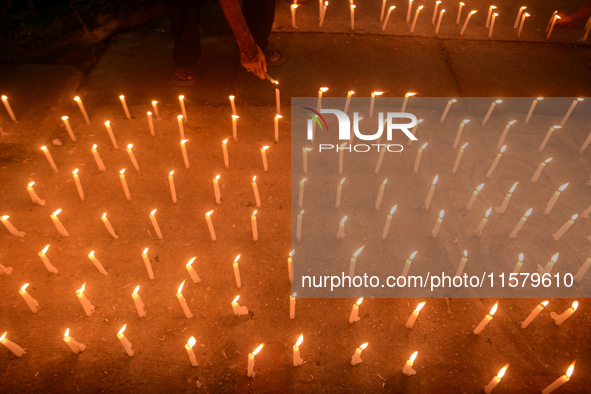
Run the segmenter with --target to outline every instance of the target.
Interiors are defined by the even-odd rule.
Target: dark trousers
[[[173,59],[176,64],[193,64],[197,62],[201,54],[200,33],[199,25],[201,13],[201,0],[167,0],[167,8],[175,41],[173,52]],[[273,24],[275,11],[275,0],[243,0],[242,12],[248,27],[256,43],[261,49],[265,49],[268,44],[268,38]]]

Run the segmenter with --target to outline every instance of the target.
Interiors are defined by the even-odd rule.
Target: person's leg
[[[179,66],[192,66],[197,62],[201,54],[199,26],[201,7],[201,0],[166,0],[167,8],[172,30],[175,40],[173,51],[173,61]]]
[[[273,24],[275,13],[275,0],[244,0],[242,10],[246,23],[257,45],[263,50],[268,46],[268,38]]]

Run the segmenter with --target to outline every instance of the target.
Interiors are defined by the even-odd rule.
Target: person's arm
[[[573,14],[563,14],[559,13],[560,19],[557,20],[555,26],[558,28],[571,28],[576,26],[587,20],[591,15],[591,1],[589,1],[580,8]]]
[[[262,51],[255,42],[249,30],[241,10],[238,0],[218,0],[221,9],[230,26],[240,50],[240,57],[242,65],[261,79],[265,78],[264,72],[266,72],[266,64],[265,57]]]

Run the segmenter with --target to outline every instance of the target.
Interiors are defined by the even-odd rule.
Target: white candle
[[[132,298],[134,302],[139,317],[145,317],[147,313],[146,312],[144,308],[144,304],[141,299],[138,293],[140,288],[139,284],[134,290],[132,293]]]
[[[184,163],[185,167],[188,168],[190,167],[187,153],[186,146],[187,139],[182,139],[180,142],[181,149]]]
[[[125,337],[124,332],[126,328],[126,324],[125,323],[118,333],[117,336],[128,355],[130,357],[134,355],[134,353],[132,349],[132,345],[129,340]]]
[[[94,314],[95,308],[86,297],[84,293],[85,287],[85,283],[84,283],[81,288],[76,291],[76,294],[78,299],[84,310],[86,315],[91,316],[93,312]]]
[[[184,95],[179,95],[178,97],[180,106],[181,108],[182,118],[184,122],[187,122],[188,120],[187,115],[184,98]]]
[[[440,12],[439,16],[435,30],[435,32],[436,36],[439,32],[440,27],[441,25],[443,14],[445,13],[445,9],[442,9]]]
[[[574,281],[577,283],[580,283],[588,270],[591,266],[591,257],[588,257],[586,260],[579,269],[574,277]]]
[[[46,201],[42,199],[41,200],[34,190],[33,186],[35,182],[31,182],[25,187],[28,192],[31,198],[32,202],[41,205],[39,206],[44,206],[46,205]]]
[[[120,95],[119,98],[121,102],[125,115],[128,120],[131,120],[131,116],[127,105],[126,100],[124,95]]]
[[[291,16],[292,28],[297,28],[296,21],[296,11],[298,7],[298,5],[296,4],[291,4],[290,7],[291,12]]]
[[[418,351],[415,351],[410,357],[405,364],[402,373],[408,376],[411,376],[416,374],[416,370],[413,369],[413,364],[418,354]]]
[[[490,381],[488,385],[486,385],[484,389],[484,393],[488,394],[492,392],[494,388],[498,385],[505,373],[508,367],[508,364],[502,368],[494,378]]]
[[[185,346],[186,351],[190,360],[192,366],[194,367],[198,366],[195,355],[193,349],[193,348],[196,343],[196,340],[192,335]]]
[[[274,134],[275,142],[276,144],[279,140],[279,126],[278,128],[279,121],[282,117],[281,115],[277,114],[274,117]]]
[[[418,317],[421,310],[427,302],[420,302],[415,309],[409,317],[405,325],[406,329],[412,329]]]
[[[547,34],[546,39],[549,39],[553,31],[555,24],[558,19],[562,19],[556,14],[555,14],[552,19],[551,22],[550,27]]]
[[[434,24],[435,24],[435,22],[437,15],[438,8],[442,1],[438,0],[435,2],[434,12],[433,10],[432,20],[431,23]]]
[[[435,176],[426,198],[424,207],[428,210],[432,200],[435,189],[436,184],[438,180],[438,176],[439,175]]]
[[[180,136],[181,140],[185,139],[184,127],[183,122],[183,117],[182,115],[178,115],[177,118],[177,122]]]
[[[240,306],[238,303],[240,296],[236,296],[234,300],[233,300],[231,304],[234,315],[239,316],[248,315],[248,308],[245,306]]]
[[[523,12],[527,7],[525,6],[521,6],[518,11],[513,27],[513,29],[517,29],[519,24],[520,18]]]
[[[552,209],[560,196],[562,191],[563,191],[568,187],[569,183],[565,183],[567,184],[562,185],[553,195],[548,202],[546,208],[543,213],[545,215],[549,214]]]
[[[420,12],[424,6],[422,6],[422,5],[418,7],[415,13],[415,15],[413,21],[411,25],[410,33],[414,33],[414,31],[418,17]]]
[[[119,237],[115,232],[110,222],[107,217],[107,213],[106,212],[102,215],[101,219],[106,228],[111,236],[116,239],[120,238]]]
[[[507,123],[500,137],[497,145],[497,149],[501,148],[510,128],[516,121],[517,120],[514,120]]]
[[[377,198],[376,200],[375,209],[379,210],[380,208],[383,197],[384,196],[385,186],[387,182],[387,178],[380,186]]]
[[[350,9],[351,25],[351,30],[354,30],[354,11],[356,7],[357,6],[353,5],[354,4],[350,5]]]
[[[339,209],[340,207],[342,196],[342,192],[343,184],[346,178],[343,178],[337,187],[336,202],[336,208]]]
[[[540,163],[530,180],[533,184],[534,183],[538,180],[540,175],[546,164],[553,160],[550,158]]]
[[[173,176],[174,172],[174,170],[168,174],[168,178],[170,189],[172,199],[173,203],[175,203],[176,205],[177,199],[176,190]]]
[[[49,151],[46,146],[42,146],[41,149],[50,165],[54,171],[54,172],[58,172],[58,170],[54,161]]]
[[[464,269],[467,262],[467,250],[464,250],[463,255],[463,257],[462,257],[459,265],[455,275],[457,277],[461,277]]]
[[[55,226],[58,231],[59,234],[63,237],[69,237],[69,234],[61,222],[58,217],[57,217],[62,210],[58,209],[50,215],[50,217]]]
[[[84,193],[82,188],[78,174],[79,170],[77,169],[76,168],[73,172],[73,177],[75,185],[81,201],[84,201],[85,199]]]
[[[521,22],[520,22],[517,34],[517,38],[520,38],[523,28],[525,21],[526,18],[530,16],[530,14],[528,13],[524,13],[521,19]]]
[[[433,238],[436,238],[440,229],[443,220],[444,214],[444,210],[441,210],[439,214],[439,216],[432,230],[431,234]]]
[[[182,293],[182,291],[185,281],[183,281],[179,287],[176,295],[186,317],[187,318],[189,319],[193,317],[193,315],[189,308],[185,299]]]
[[[472,210],[473,209],[473,205],[476,200],[479,193],[483,188],[484,187],[484,183],[475,188],[467,204],[466,209],[468,211]]]
[[[591,131],[582,145],[579,151],[579,154],[582,155],[585,150],[591,142]]]
[[[385,31],[386,27],[390,17],[391,13],[396,7],[394,6],[390,6],[387,13],[382,25],[381,30],[381,31]]]
[[[62,118],[61,118],[68,133],[70,137],[73,142],[76,142],[76,138],[70,125],[68,116],[62,116]]]
[[[230,95],[229,98],[231,106],[232,111],[232,115],[237,115],[237,113],[235,103],[235,97],[234,95]]]
[[[1,98],[2,101],[10,117],[13,122],[18,123],[13,111],[8,100],[8,98],[6,95],[2,95]]]
[[[578,214],[576,214],[571,217],[571,219],[566,222],[556,233],[552,235],[552,238],[556,241],[560,239],[565,233],[574,223],[578,216]]]
[[[237,288],[241,289],[241,278],[240,274],[238,261],[239,261],[241,255],[239,253],[232,264],[235,278],[235,280]]]
[[[11,234],[11,235],[20,237],[24,237],[27,233],[18,230],[9,220],[8,221],[9,217],[8,215],[3,215],[0,220],[1,220],[3,224]]]
[[[79,354],[80,351],[84,351],[86,349],[86,345],[77,341],[69,335],[69,328],[65,331],[64,335],[63,340],[68,346],[74,354]]]
[[[346,114],[348,112],[352,96],[355,92],[351,90],[352,91],[348,91],[346,100],[345,104],[344,111]]]
[[[219,173],[213,180],[214,196],[216,204],[221,204],[221,194],[219,186],[219,179],[221,175]]]
[[[120,170],[120,179],[125,196],[128,201],[132,200],[131,199],[129,190],[125,175],[125,169],[121,169],[123,170]]]
[[[492,207],[490,207],[486,212],[484,217],[482,219],[475,233],[476,237],[478,237],[482,236],[482,233],[485,226],[488,221],[488,218],[492,210]]]
[[[512,239],[516,238],[517,234],[523,226],[532,212],[532,208],[530,208],[524,215],[516,225],[512,231],[508,237]]]
[[[35,313],[38,311],[39,303],[34,298],[30,296],[26,290],[30,283],[26,283],[20,288],[19,293],[33,313]]]
[[[257,210],[255,210],[251,216],[251,225],[253,237],[253,240],[256,241],[258,240],[258,234],[257,221],[256,216]]]
[[[468,144],[469,143],[465,143],[459,150],[455,160],[454,165],[452,169],[452,174],[455,174],[459,166],[461,160],[463,156],[464,151]]]
[[[88,255],[88,257],[90,260],[100,273],[106,276],[108,275],[108,273],[104,268],[100,261],[95,257],[94,252],[95,251],[91,251]]]
[[[133,151],[133,144],[128,144],[126,149],[132,163],[137,172],[141,172],[138,164]]]
[[[18,357],[22,357],[26,352],[22,347],[7,339],[6,338],[7,332],[5,332],[0,338],[0,343],[3,345]]]
[[[262,160],[263,166],[263,170],[264,172],[268,172],[268,165],[267,161],[266,150],[270,147],[268,146],[264,146],[260,149]]]
[[[290,282],[291,284],[292,280],[292,260],[295,249],[293,249],[290,253],[287,259],[288,269],[288,274]]]
[[[152,210],[149,216],[154,229],[156,234],[159,239],[163,239],[161,231],[158,223],[155,216],[157,209],[153,209],[155,210]]]
[[[307,173],[308,169],[308,152],[312,151],[314,149],[312,148],[304,148],[302,149],[303,159],[303,173]]]
[[[459,3],[458,11],[456,19],[456,25],[459,25],[461,19],[462,9],[465,4],[466,3],[460,2]]]
[[[495,23],[496,18],[498,15],[498,13],[493,13],[491,20],[488,35],[489,40],[492,36],[493,31]]]
[[[581,216],[584,218],[589,218],[589,214],[591,213],[591,205],[585,209],[582,213]]]
[[[428,143],[425,143],[418,149],[417,154],[415,160],[414,166],[413,173],[418,173],[419,168],[423,150],[427,147]]]
[[[556,325],[560,325],[574,313],[577,309],[579,304],[578,301],[574,301],[572,304],[571,308],[569,308],[564,312],[560,315],[554,312],[551,312],[551,316],[554,320]]]
[[[196,257],[192,257],[188,262],[185,267],[194,283],[198,283],[202,280],[200,278],[193,267],[192,266],[193,262],[195,261]]]
[[[525,254],[521,253],[519,255],[519,259],[514,268],[512,273],[517,274],[519,273],[523,265],[524,255]]]
[[[254,378],[255,374],[254,370],[255,358],[256,354],[258,354],[263,347],[265,345],[261,344],[253,351],[253,352],[248,355],[247,377]]]
[[[490,5],[488,11],[487,18],[486,22],[485,27],[488,28],[490,27],[491,21],[493,14],[493,9],[494,11],[497,7],[493,5]]]
[[[485,176],[487,178],[491,178],[493,173],[501,158],[507,146],[503,145],[501,148],[499,153],[498,153],[490,167]]]
[[[252,182],[253,193],[254,193],[256,205],[257,207],[261,207],[261,202],[257,184],[256,181],[256,176],[254,176]]]
[[[229,169],[229,158],[227,146],[228,138],[226,138],[226,139],[222,141],[222,146],[224,165],[225,169]]]
[[[563,375],[548,386],[543,390],[542,389],[542,394],[548,394],[564,384],[565,383],[569,381],[571,376],[574,371],[575,361],[573,361],[567,370],[566,374],[564,375]]]
[[[406,19],[406,23],[409,23],[410,21],[411,14],[412,10],[412,6],[413,0],[408,0],[407,14]]]
[[[543,100],[545,98],[541,97],[539,97],[533,100],[527,115],[525,120],[524,123],[528,125],[529,121],[538,102]]]
[[[382,3],[380,17],[380,22],[383,22],[384,18],[384,14],[387,0],[382,0]]]
[[[493,102],[492,102],[482,122],[482,125],[485,125],[490,117],[496,105],[502,103],[502,100],[497,100]]]
[[[160,116],[158,109],[158,101],[153,100],[151,103],[154,111],[154,113],[157,119],[159,120],[161,119]]]
[[[513,186],[511,188],[507,193],[500,207],[496,208],[495,210],[497,213],[501,214],[505,213],[506,209],[514,191],[519,182],[515,182]]]
[[[353,304],[350,315],[349,319],[349,323],[353,323],[359,321],[360,319],[359,314],[358,316],[359,311],[359,307],[363,300],[363,298],[360,298],[357,302]]]
[[[148,254],[148,248],[145,248],[142,253],[142,258],[148,274],[149,278],[152,280],[154,279],[154,275],[150,260]]]
[[[57,268],[51,264],[51,263],[46,255],[46,253],[50,245],[46,245],[44,249],[38,253],[39,256],[47,270],[51,273],[57,274],[58,272]]]
[[[562,126],[558,126],[554,125],[556,126],[551,126],[545,136],[539,148],[538,147],[538,152],[540,152],[542,151],[549,140],[554,130],[562,128]]]
[[[295,319],[295,305],[296,301],[295,294],[296,296],[295,292],[293,295],[290,295],[290,318],[291,320]]]
[[[490,311],[474,330],[473,333],[476,335],[480,334],[484,328],[493,318],[493,316],[497,310],[498,306],[498,301],[492,308]]]
[[[404,266],[403,271],[401,276],[405,277],[407,276],[411,266],[413,260],[416,255],[417,255],[418,251],[414,251],[406,261]]]
[[[320,87],[318,91],[317,104],[317,111],[320,112],[321,108],[321,102],[323,94],[324,93],[330,89],[327,87]]]
[[[345,235],[345,223],[348,218],[348,216],[344,216],[339,223],[339,225],[336,237],[340,240],[344,239]]]
[[[118,149],[118,145],[116,140],[111,126],[110,121],[105,121],[104,124],[107,131],[110,139],[114,148]]]
[[[300,210],[302,211],[298,214],[296,224],[296,238],[299,243],[301,241],[302,227],[303,216],[304,210]]]
[[[152,114],[149,110],[147,113],[147,117],[150,131],[151,136],[154,137],[155,135],[155,131],[153,121]]]
[[[534,319],[534,318],[538,316],[544,308],[548,305],[549,301],[544,301],[537,305],[531,312],[526,319],[522,322],[521,327],[523,329],[525,329]]]
[[[587,42],[586,41],[591,31],[591,23],[589,23],[589,18],[586,25],[584,32],[585,31],[583,36],[579,41],[583,42]]]
[[[385,92],[379,91],[373,91],[371,94],[370,100],[369,117],[373,117],[374,108],[375,104],[375,100],[376,96],[380,96]]]
[[[354,273],[356,265],[356,260],[360,253],[361,253],[365,246],[362,246],[353,254],[351,258],[350,263],[349,277],[350,277],[352,281],[354,277]]]
[[[324,18],[328,5],[328,1],[325,1],[323,6],[320,11],[320,15],[319,26],[321,28],[323,24]]]
[[[470,120],[466,119],[460,123],[460,124],[458,128],[454,142],[452,147],[454,150],[457,146],[459,142],[464,128],[466,124],[470,122]]]
[[[303,364],[303,360],[300,356],[300,352],[299,345],[300,347],[303,341],[303,334],[301,334],[298,339],[296,343],[293,347],[293,367],[297,367]]]
[[[90,124],[90,120],[88,115],[86,111],[83,103],[80,97],[79,96],[75,96],[77,97],[74,97],[74,102],[75,100],[84,118],[86,124],[88,125]]]
[[[368,346],[368,343],[365,343],[358,347],[352,357],[351,361],[351,365],[356,365],[362,362],[361,355],[362,351]],[[409,0],[411,1],[413,0]]]
[[[303,206],[304,192],[304,185],[307,178],[305,178],[300,181],[299,186],[298,205],[299,209],[300,208]]]
[[[476,12],[477,14],[477,10],[472,10],[468,15],[466,19],[460,32],[460,36],[463,36],[464,33],[471,18]]]
[[[576,98],[572,103],[567,112],[564,116],[560,123],[560,126],[564,126],[566,122],[572,113],[574,109],[578,102],[583,101],[585,100],[582,98]]]
[[[106,168],[97,150],[97,146],[98,145],[94,144],[91,150],[91,151],[96,163],[99,170],[100,171],[105,172],[106,170]]]
[[[213,210],[208,212],[205,215],[205,217],[212,241],[214,241],[218,238],[216,238],[216,234],[214,229],[211,217],[211,215],[213,212]]]
[[[280,98],[280,91],[278,87],[275,88],[276,107],[276,113],[279,114],[280,112],[281,105]],[[275,85],[278,85],[278,83],[279,82],[275,81]]]

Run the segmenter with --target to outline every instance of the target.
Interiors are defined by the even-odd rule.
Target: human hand
[[[573,16],[573,15],[559,13],[558,15],[560,18],[556,20],[554,28],[557,29],[566,28],[570,28],[574,27],[579,23],[575,23]]]
[[[266,63],[265,56],[262,50],[255,44],[257,53],[254,56],[249,54],[245,51],[241,51],[240,55],[241,63],[248,71],[256,75],[261,79],[265,79],[265,72],[267,71],[267,67]]]

